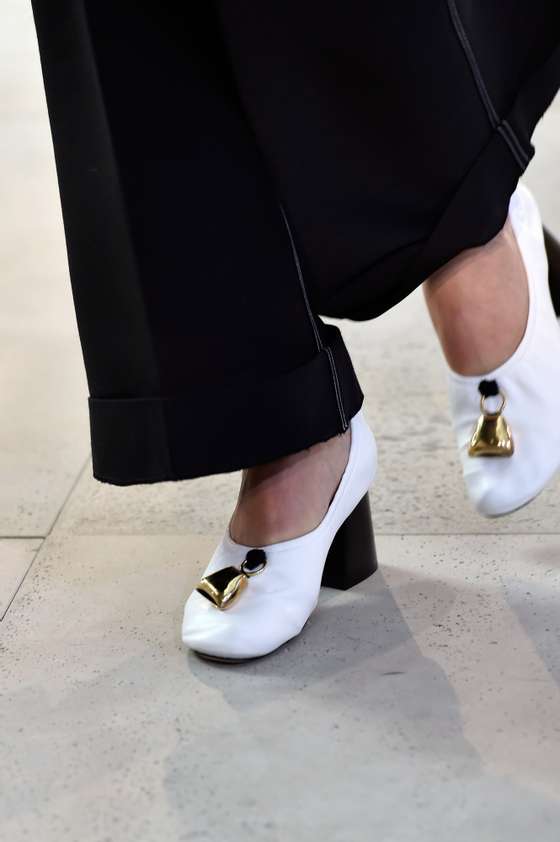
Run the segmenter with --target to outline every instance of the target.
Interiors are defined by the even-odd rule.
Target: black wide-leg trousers
[[[486,242],[504,226],[510,196],[534,152],[531,133],[560,86],[560,4],[555,0],[431,0],[344,1],[291,0],[275,3],[223,0],[194,4],[124,0],[32,0],[59,182],[74,303],[87,376],[94,477],[121,485],[187,478],[229,471],[271,460],[343,432],[364,399],[339,329],[319,316],[371,319],[402,299],[437,268],[465,248]]]

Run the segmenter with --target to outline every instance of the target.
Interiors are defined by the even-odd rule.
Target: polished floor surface
[[[183,604],[229,514],[239,478],[235,475],[123,489],[93,481],[89,457],[86,388],[69,286],[52,153],[31,15],[27,0],[4,0],[0,38],[0,412],[0,822],[3,839],[83,842],[268,841],[385,842],[559,842],[560,830],[560,481],[555,481],[535,502],[507,519],[483,520],[466,503],[449,423],[443,365],[419,293],[374,323],[342,325],[366,395],[365,408],[378,437],[382,469],[372,493],[381,571],[347,594],[326,590],[304,634],[271,658],[234,668],[204,663],[182,648],[179,632]],[[560,232],[560,107],[557,103],[537,129],[537,157],[527,175],[549,224]]]

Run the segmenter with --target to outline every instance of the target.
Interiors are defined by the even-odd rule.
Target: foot
[[[243,471],[237,503],[229,524],[229,535],[236,543],[254,546],[260,546],[301,536],[317,527],[324,517],[346,467],[350,450],[351,432],[349,427],[346,432],[294,454]]]
[[[487,516],[501,515],[515,510],[538,495],[560,467],[560,393],[556,385],[560,380],[560,331],[550,296],[547,260],[538,205],[526,187],[520,183],[510,201],[508,222],[498,237],[484,247],[462,254],[426,284],[426,297],[448,364],[448,379],[451,414],[468,494],[478,511]]]
[[[423,286],[429,312],[449,367],[457,373],[468,376],[489,372],[504,363],[515,351],[522,339],[527,325],[529,298],[527,274],[509,216],[504,227],[497,236],[483,246],[464,251],[435,273]]]
[[[351,433],[312,447],[277,466],[262,466],[255,486],[250,472],[245,484],[260,490],[246,496],[243,487],[235,514],[243,515],[246,527],[257,540],[244,544],[233,540],[227,528],[215,549],[197,585],[186,601],[182,627],[182,641],[199,654],[213,659],[238,660],[263,656],[300,634],[317,604],[329,557],[344,569],[340,584],[327,572],[326,582],[332,581],[334,587],[346,587],[343,580],[350,579],[356,584],[375,570],[375,561],[369,507],[361,505],[376,474],[377,454],[374,436],[360,409],[351,419]],[[293,538],[269,542],[269,536],[287,533]],[[348,444],[347,464],[339,478],[339,467]],[[293,495],[299,505],[285,506],[285,499]],[[245,517],[249,499],[254,518]],[[333,499],[329,506],[329,494],[337,486]],[[305,534],[294,535],[305,528]],[[261,494],[260,486],[268,490]],[[336,553],[330,556],[333,545]]]

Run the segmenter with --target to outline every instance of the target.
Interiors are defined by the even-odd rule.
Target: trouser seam
[[[468,63],[476,85],[479,95],[487,113],[489,121],[493,129],[498,131],[522,171],[527,167],[530,157],[526,152],[510,124],[505,119],[501,120],[495,108],[482,74],[473,49],[460,16],[455,0],[448,0],[448,8],[455,31]]]
[[[504,119],[496,128],[510,148],[510,150],[520,166],[524,169],[526,168],[529,162],[530,158],[521,145],[510,123]]]
[[[293,257],[297,273],[301,291],[303,296],[307,313],[313,330],[316,343],[319,351],[323,350],[323,343],[319,333],[313,313],[311,309],[303,278],[303,273],[300,260],[297,251],[291,229],[284,208],[280,205],[282,215],[288,233]]]
[[[331,369],[335,389],[335,393],[339,411],[343,425],[344,430],[347,430],[348,424],[344,408],[340,386],[334,358],[331,348],[327,347],[325,348]]]
[[[318,351],[325,351],[329,362],[333,383],[337,405],[344,431],[348,426],[348,422],[345,414],[341,388],[338,374],[332,350],[324,345],[318,330],[315,318],[311,308],[303,276],[303,272],[301,264],[290,225],[283,205],[280,202],[280,208],[289,239],[300,287],[304,301],[307,313],[313,332]]]

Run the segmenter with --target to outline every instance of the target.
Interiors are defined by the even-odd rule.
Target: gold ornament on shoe
[[[236,603],[240,596],[247,587],[250,578],[262,572],[266,566],[266,554],[264,550],[256,548],[248,551],[245,558],[240,567],[229,566],[203,577],[197,586],[195,590],[207,599],[220,610],[226,610]]]
[[[479,385],[481,414],[469,444],[468,455],[475,457],[511,457],[514,452],[514,444],[511,430],[503,414],[506,401],[504,393],[500,390],[496,381],[482,380]],[[493,411],[487,410],[486,401],[488,397],[499,397],[501,401],[499,408]]]

